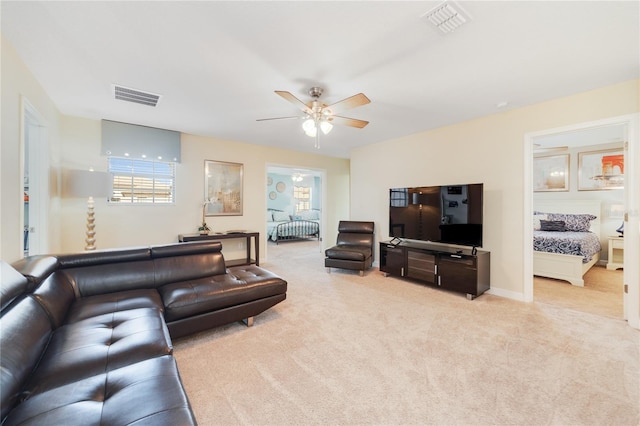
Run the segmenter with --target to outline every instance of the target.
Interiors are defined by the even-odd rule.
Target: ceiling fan
[[[260,119],[256,121],[263,121],[285,119],[304,119],[302,127],[306,134],[311,137],[315,137],[315,147],[319,149],[319,129],[325,135],[330,132],[334,124],[344,125],[359,128],[363,128],[369,123],[367,121],[345,117],[337,115],[343,111],[370,103],[370,100],[362,93],[357,94],[330,105],[323,104],[319,99],[323,92],[323,89],[319,87],[312,87],[308,93],[314,99],[306,104],[287,91],[276,91],[274,92],[293,104],[306,114],[303,116],[295,116]]]

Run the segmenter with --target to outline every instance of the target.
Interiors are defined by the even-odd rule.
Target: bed
[[[601,248],[600,239],[600,201],[567,200],[560,202],[535,202],[533,223],[534,229],[533,235],[534,253],[533,265],[534,275],[538,276],[564,280],[575,286],[584,286],[584,274],[599,261]],[[564,223],[565,231],[555,230],[562,229]]]
[[[268,239],[277,243],[285,241],[295,241],[313,239],[320,239],[320,218],[319,211],[315,210],[304,211],[292,216],[282,210],[267,209],[267,233]]]

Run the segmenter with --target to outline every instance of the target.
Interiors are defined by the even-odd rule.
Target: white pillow
[[[304,211],[300,212],[300,215],[301,219],[306,220],[315,220],[319,219],[319,212],[315,210],[306,210],[308,211]]]
[[[533,230],[540,230],[541,228],[541,220],[547,220],[548,218],[546,214],[536,214],[538,215],[533,215]]]
[[[273,220],[277,222],[280,221],[289,221],[290,219],[289,214],[286,212],[273,211]]]
[[[266,221],[269,222],[273,221],[273,212],[268,210],[267,213],[266,217]]]

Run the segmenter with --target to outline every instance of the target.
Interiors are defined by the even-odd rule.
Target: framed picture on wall
[[[205,199],[207,202],[205,212],[206,216],[243,215],[243,164],[217,161],[205,160],[204,172],[205,184]]]
[[[559,155],[534,157],[533,162],[533,180],[534,192],[569,191],[569,154],[563,154]]]
[[[578,189],[586,191],[591,190],[599,190],[624,189],[624,153],[623,149],[613,149],[611,150],[605,150],[586,152],[580,152],[578,155],[579,164]]]

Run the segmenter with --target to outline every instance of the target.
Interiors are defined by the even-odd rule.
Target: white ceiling
[[[100,1],[1,1],[1,33],[10,42],[64,115],[114,120],[201,135],[348,158],[349,149],[640,77],[639,1],[458,2],[474,19],[454,33],[443,35],[420,16],[440,3],[431,1],[268,1],[122,2]],[[301,112],[272,91],[285,90],[307,102],[309,87],[318,85],[326,90],[321,100],[329,104],[363,91],[373,102],[341,114],[371,122],[364,130],[338,126],[322,139],[320,151],[313,149],[313,139],[305,136],[297,119],[259,122],[255,119],[297,115]],[[112,83],[163,95],[158,107],[153,108],[112,99]],[[497,108],[500,102],[508,102],[507,107]]]

